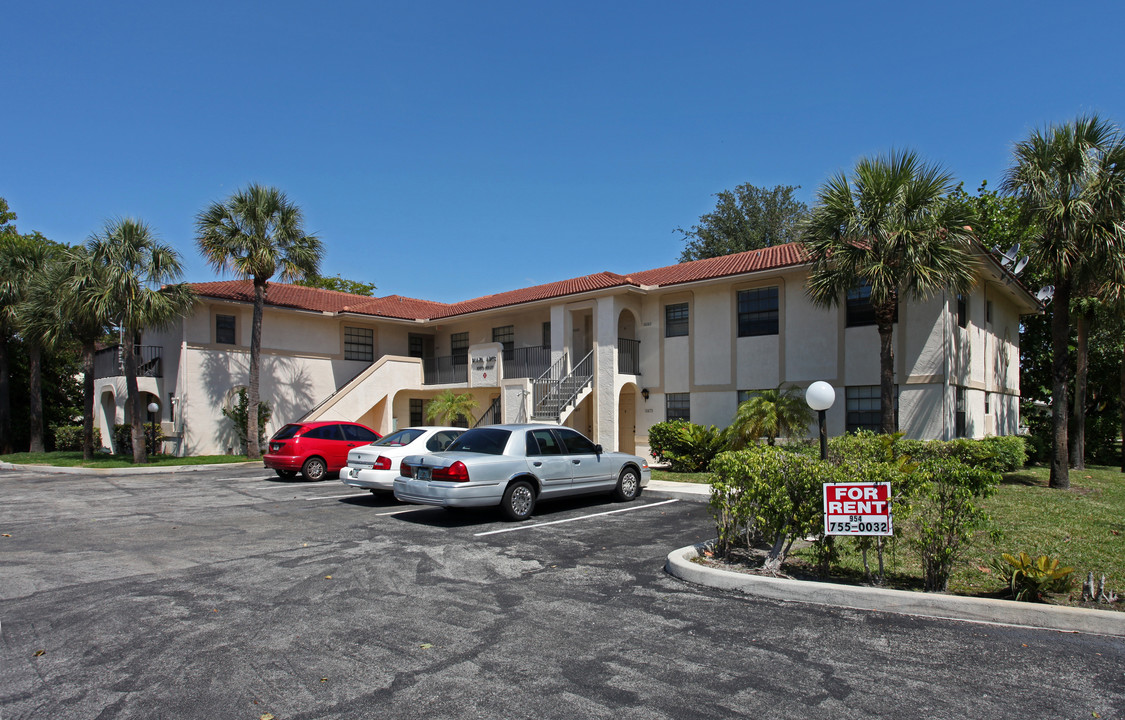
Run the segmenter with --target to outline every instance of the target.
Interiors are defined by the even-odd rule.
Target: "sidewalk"
[[[0,462],[0,471],[8,470],[49,474],[86,474],[99,476],[171,473],[178,473],[220,469],[239,469],[248,468],[265,469],[259,461],[234,463],[187,465],[160,465],[108,468],[66,467],[43,465],[29,465]]]

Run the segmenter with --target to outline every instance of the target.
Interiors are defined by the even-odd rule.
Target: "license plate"
[[[431,480],[431,471],[429,468],[419,467],[416,472],[416,479],[421,480]]]

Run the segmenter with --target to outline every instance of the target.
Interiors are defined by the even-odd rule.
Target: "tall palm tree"
[[[59,303],[57,290],[44,281],[62,254],[62,248],[38,234],[26,237],[24,246],[21,300],[16,307],[15,317],[19,332],[28,353],[29,387],[29,427],[30,433],[29,452],[40,453],[45,452],[44,433],[44,413],[42,391],[42,377],[43,353],[56,349],[66,338],[50,331],[50,323]]]
[[[45,347],[55,347],[69,340],[76,341],[81,347],[83,375],[83,455],[86,460],[93,459],[94,361],[96,344],[110,329],[110,320],[98,313],[93,297],[106,290],[108,270],[105,265],[95,262],[90,252],[82,246],[68,248],[45,267],[44,271],[34,278],[27,300],[27,312],[29,319],[25,327],[26,331],[36,336]]]
[[[1120,264],[1121,246],[1119,220],[1125,192],[1121,188],[1122,139],[1116,127],[1094,115],[1038,130],[1014,147],[1014,163],[1005,176],[1001,189],[1024,202],[1027,222],[1035,227],[1030,255],[1034,261],[1051,270],[1054,282],[1051,327],[1052,349],[1052,446],[1050,487],[1064,489],[1069,487],[1068,450],[1068,408],[1070,306],[1076,287],[1091,269],[1106,264]]]
[[[185,283],[169,284],[182,276],[182,268],[178,254],[173,248],[158,241],[152,229],[143,221],[131,218],[119,218],[107,222],[103,230],[90,236],[85,246],[95,262],[103,266],[105,273],[105,285],[87,287],[92,312],[97,316],[107,318],[120,329],[127,391],[132,417],[133,460],[136,464],[148,462],[143,423],[145,409],[139,392],[135,346],[144,329],[165,327],[190,312],[196,300],[191,290]]]
[[[316,236],[304,233],[302,211],[276,188],[252,184],[221,202],[213,203],[196,217],[197,244],[211,266],[220,272],[231,271],[243,278],[253,279],[254,303],[251,336],[247,420],[247,456],[253,460],[261,457],[258,423],[258,408],[260,401],[261,330],[269,280],[276,274],[284,281],[293,281],[317,275],[322,254],[322,244]]]
[[[945,203],[945,196],[955,188],[952,176],[937,166],[925,164],[912,151],[893,151],[888,155],[860,159],[850,178],[842,172],[829,180],[817,192],[816,203],[804,227],[803,240],[812,263],[806,289],[813,302],[823,307],[837,306],[846,292],[862,285],[869,288],[880,344],[881,431],[895,432],[893,324],[900,299],[923,300],[947,288],[960,293],[973,285],[975,262],[973,258],[969,209],[962,203]]]
[[[463,420],[466,424],[471,423],[474,419],[472,411],[479,405],[470,393],[458,394],[451,390],[446,390],[439,394],[427,405],[426,414],[427,419],[438,424],[448,424]]]
[[[775,389],[769,389],[758,393],[739,405],[735,418],[726,430],[732,449],[740,449],[757,443],[761,437],[766,437],[768,445],[774,445],[777,437],[791,437],[797,434],[806,434],[813,418],[811,409],[805,401],[803,392],[795,386],[780,385]]]
[[[29,235],[19,235],[13,226],[0,227],[0,452],[7,453],[12,451],[8,341],[22,331],[26,315],[21,309],[26,299],[29,283],[47,256],[47,241],[36,233]],[[33,415],[37,404],[40,410],[42,406],[40,386],[41,374],[41,359],[40,346],[34,342],[28,343],[31,399]],[[34,421],[32,425],[33,446],[38,452],[42,450],[42,417],[40,413],[39,443],[35,443]]]

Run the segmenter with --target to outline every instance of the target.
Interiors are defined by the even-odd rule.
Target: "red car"
[[[278,430],[268,443],[268,451],[263,458],[265,466],[274,470],[282,478],[290,479],[300,472],[308,481],[320,481],[330,473],[337,472],[346,465],[348,452],[355,447],[371,443],[380,438],[380,434],[359,423],[330,421],[324,422],[290,423]]]

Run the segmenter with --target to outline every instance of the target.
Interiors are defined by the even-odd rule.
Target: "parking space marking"
[[[430,509],[434,506],[421,506],[419,507],[414,507],[376,514],[378,516],[391,516],[406,513]]]
[[[354,497],[368,496],[371,494],[367,492],[363,492],[359,493],[355,493],[343,495],[326,496],[303,498],[307,500],[311,501],[315,500],[334,499],[338,499]]]
[[[304,483],[288,483],[276,484],[261,487],[251,488],[253,490],[282,489],[286,489],[298,487],[302,487],[315,486],[319,485],[323,486],[323,482],[308,482]]]
[[[678,502],[678,499],[670,499],[664,501],[626,508],[624,508],[567,519],[538,523],[530,525],[523,525],[478,533],[473,534],[477,537],[538,528],[553,525],[588,519],[596,517],[665,505],[671,503]]]

